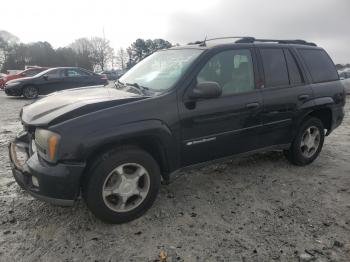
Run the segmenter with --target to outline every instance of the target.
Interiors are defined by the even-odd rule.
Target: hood
[[[5,81],[9,83],[14,82],[25,82],[29,80],[29,81],[35,78],[36,77],[23,77],[16,75],[9,75],[11,76],[7,76],[5,80]]]
[[[146,96],[142,96],[122,91],[117,90],[113,88],[107,88],[102,86],[100,87],[87,87],[57,92],[43,98],[31,104],[24,106],[21,112],[21,117],[23,122],[28,125],[39,126],[45,126],[55,124],[77,117],[93,112],[135,101],[147,98]]]

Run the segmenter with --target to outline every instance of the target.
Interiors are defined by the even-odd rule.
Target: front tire
[[[39,93],[37,88],[34,86],[25,86],[22,91],[24,98],[29,99],[33,99],[37,98]]]
[[[106,152],[95,161],[87,175],[86,181],[83,184],[83,196],[88,207],[95,216],[105,222],[118,224],[127,222],[136,219],[145,213],[152,205],[158,195],[161,179],[159,167],[151,155],[137,147],[129,146]]]
[[[302,123],[296,136],[293,141],[291,146],[289,150],[284,151],[286,157],[292,164],[300,166],[304,166],[309,164],[313,162],[318,156],[322,149],[324,141],[325,134],[324,133],[324,128],[323,124],[320,119],[316,118],[308,118]]]

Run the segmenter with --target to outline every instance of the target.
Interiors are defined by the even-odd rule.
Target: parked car
[[[312,163],[320,153],[326,136],[341,124],[344,116],[345,94],[333,62],[323,49],[305,41],[268,40],[251,38],[241,38],[234,43],[220,44],[207,40],[198,44],[172,48],[154,53],[137,64],[117,81],[117,89],[109,88],[74,89],[45,97],[23,108],[20,114],[24,129],[10,145],[10,157],[14,176],[18,184],[34,196],[45,201],[63,205],[72,205],[81,193],[90,211],[104,221],[114,223],[123,223],[139,217],[149,209],[156,198],[162,179],[166,184],[180,170],[237,155],[270,150],[284,150],[286,158],[295,165],[303,166]]]
[[[28,99],[33,99],[40,95],[46,95],[50,93],[58,91],[67,89],[87,86],[100,85],[106,85],[108,82],[106,78],[102,76],[81,68],[71,67],[62,67],[56,68],[49,69],[38,74],[32,77],[28,77],[10,81],[5,84],[5,93],[10,96],[23,96]]]
[[[116,80],[120,77],[118,75],[115,71],[104,71],[99,74],[104,75],[108,78],[107,79],[111,81]]]
[[[47,67],[33,67],[35,68],[30,68],[23,71],[19,73],[11,75],[7,75],[2,78],[2,82],[0,79],[0,89],[4,89],[6,82],[16,79],[27,77],[31,77],[34,76],[39,73],[48,69]]]
[[[340,79],[344,86],[347,94],[350,94],[350,69],[349,71],[345,71],[339,72],[339,75]]]

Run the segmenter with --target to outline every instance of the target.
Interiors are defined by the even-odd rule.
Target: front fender
[[[93,133],[88,134],[93,139],[89,139],[87,143],[82,144],[80,150],[85,150],[88,152],[93,149],[102,145],[112,144],[119,141],[132,140],[133,138],[148,137],[154,137],[158,139],[166,149],[167,148],[171,149],[174,148],[176,143],[173,142],[177,139],[173,135],[169,127],[163,123],[159,120],[146,120],[124,124],[118,127],[117,129],[109,128],[102,130],[97,130]]]
[[[95,126],[95,128],[90,128],[88,132],[84,132],[78,137],[72,133],[67,140],[63,137],[61,146],[60,159],[65,160],[76,160],[85,161],[96,152],[97,152],[102,148],[107,148],[111,146],[116,146],[119,144],[123,144],[126,140],[129,143],[134,143],[143,138],[153,138],[159,142],[162,150],[165,155],[170,171],[175,170],[179,162],[178,155],[179,157],[178,139],[167,125],[159,120],[145,120],[143,121],[131,122],[123,124],[117,126],[112,124],[106,125],[102,128]]]

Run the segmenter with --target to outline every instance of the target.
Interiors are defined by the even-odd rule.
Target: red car
[[[6,82],[12,80],[25,77],[31,77],[45,70],[50,69],[46,67],[36,67],[34,68],[30,68],[23,71],[19,73],[12,75],[8,75],[0,79],[0,89],[4,89]]]

